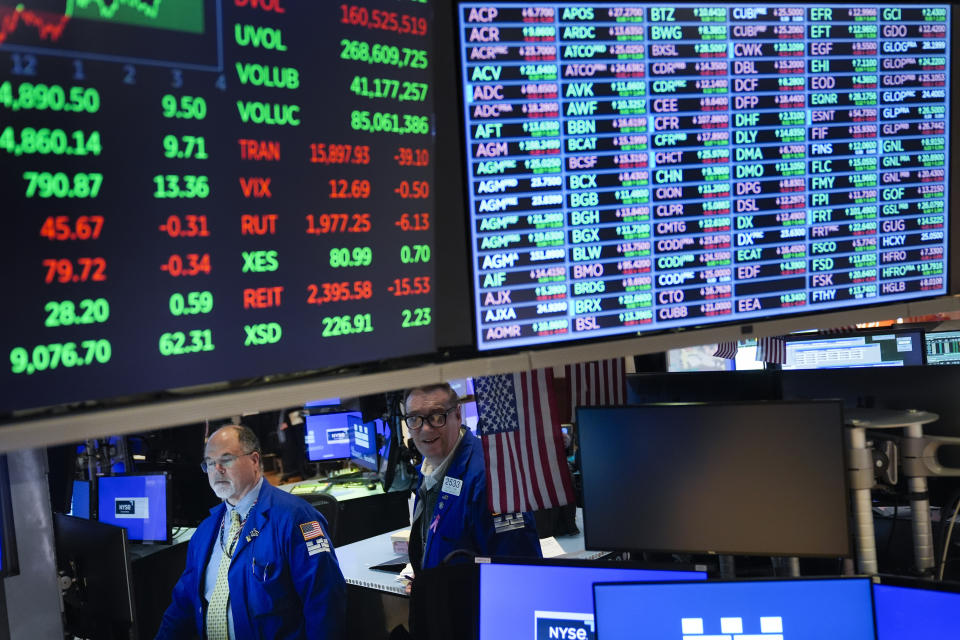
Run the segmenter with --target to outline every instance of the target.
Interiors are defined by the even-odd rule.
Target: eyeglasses
[[[240,455],[227,454],[217,459],[205,458],[201,461],[200,467],[205,474],[208,470],[216,466],[220,466],[226,469],[231,468],[238,458],[250,455],[257,451],[251,451]]]
[[[440,428],[445,426],[448,415],[457,409],[458,405],[449,408],[442,412],[431,414],[427,416],[413,415],[404,416],[403,420],[411,431],[416,431],[421,430],[425,423],[429,423],[433,428]]]

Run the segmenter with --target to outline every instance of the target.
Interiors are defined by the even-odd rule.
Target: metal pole
[[[871,497],[872,477],[872,468],[869,451],[866,447],[866,429],[861,427],[848,427],[850,451],[849,470],[855,531],[854,536],[857,550],[858,572],[865,575],[874,575],[878,573],[878,566]],[[865,467],[868,473],[863,473]]]
[[[927,480],[925,476],[909,474],[908,483],[910,494],[915,561],[917,571],[924,572],[934,567],[934,558],[933,541]],[[906,437],[915,440],[922,447],[923,431],[922,423],[916,423],[905,426]],[[907,446],[907,456],[913,451],[914,447]],[[904,469],[910,469],[911,465],[906,464]]]

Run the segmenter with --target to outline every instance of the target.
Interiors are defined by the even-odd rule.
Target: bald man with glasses
[[[542,557],[532,513],[491,514],[488,508],[486,474],[483,448],[479,439],[463,426],[458,395],[447,383],[411,389],[405,393],[403,418],[414,444],[424,458],[420,472],[409,546],[410,561],[415,572],[439,565],[450,552],[462,549],[476,555]]]
[[[223,500],[198,527],[189,544],[186,569],[175,587],[156,639],[201,638],[209,640],[250,640],[262,638],[297,640],[335,640],[343,637],[346,612],[346,587],[322,516],[305,501],[265,483],[261,469],[261,449],[256,435],[247,427],[230,425],[217,430],[207,442],[201,467],[214,493]]]

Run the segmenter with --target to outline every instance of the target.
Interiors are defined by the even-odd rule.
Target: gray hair
[[[263,455],[259,439],[254,431],[245,425],[241,424],[228,424],[217,429],[217,431],[230,429],[236,432],[239,443],[246,454],[257,452],[260,456],[260,467],[263,468]]]
[[[448,382],[439,383],[410,388],[405,391],[403,397],[403,408],[406,412],[406,404],[409,398],[413,393],[418,392],[428,394],[437,391],[443,391],[447,393],[450,401],[454,404],[459,403],[459,395]]]

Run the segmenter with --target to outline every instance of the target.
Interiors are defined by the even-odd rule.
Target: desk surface
[[[375,488],[371,489],[365,484],[333,484],[328,480],[315,478],[294,483],[284,484],[276,487],[286,492],[303,497],[308,496],[313,490],[330,494],[339,500],[345,500],[383,494],[383,488],[378,484]]]
[[[387,561],[395,557],[390,537],[395,531],[376,536],[337,548],[336,552],[340,567],[347,583],[372,589],[406,596],[405,588],[396,578],[395,574],[370,569],[370,567]],[[559,558],[588,560],[598,557],[603,552],[586,551],[584,547],[582,509],[577,509],[576,522],[581,534],[574,536],[557,537],[556,540],[564,552]]]

